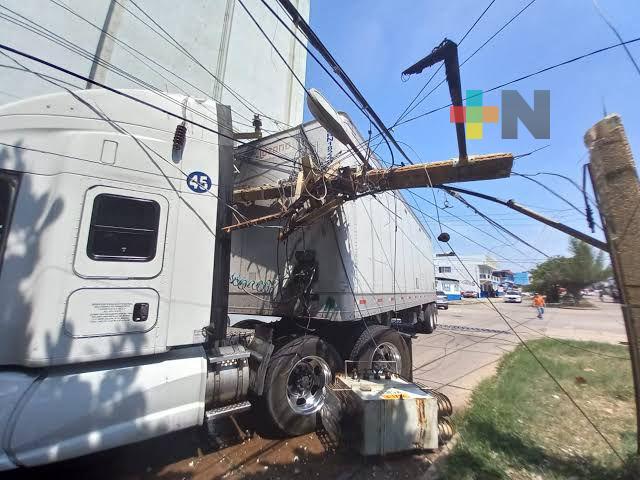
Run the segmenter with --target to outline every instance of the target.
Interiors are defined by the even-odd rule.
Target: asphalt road
[[[511,350],[521,342],[509,326],[507,321],[523,340],[550,336],[555,338],[596,341],[614,343],[626,341],[626,334],[619,304],[594,300],[595,309],[581,309],[547,308],[543,319],[537,319],[535,310],[526,299],[522,304],[508,304],[499,299],[492,299],[493,306],[486,300],[470,300],[460,304],[451,304],[448,310],[439,310],[438,328],[432,335],[420,335],[413,345],[414,380],[441,391],[450,397],[455,406],[460,407],[466,403],[473,388],[480,381],[493,373],[502,355]],[[496,308],[505,318],[499,315]]]
[[[378,459],[363,458],[345,449],[335,449],[327,439],[315,434],[289,439],[274,438],[257,433],[249,438],[245,432],[254,428],[260,421],[249,414],[239,416],[237,424],[228,419],[220,423],[220,437],[225,444],[220,448],[200,429],[192,429],[167,435],[143,442],[36,469],[17,471],[6,474],[6,478],[21,479],[31,478],[100,479],[161,479],[165,480],[254,479],[336,478],[346,480],[378,478],[391,479],[422,479],[435,454],[421,454],[400,455]],[[413,344],[414,366],[414,380],[445,392],[459,409],[468,399],[472,388],[481,380],[492,374],[501,356],[515,347],[519,340],[493,308],[486,302],[471,301],[463,304],[451,305],[448,311],[440,311],[438,329],[432,335],[420,334]],[[527,304],[505,304],[499,300],[494,303],[522,338],[527,339],[548,335],[560,338],[603,341],[614,343],[627,340],[619,306],[611,303],[597,304],[597,310],[548,309],[543,320],[536,319],[535,310]]]

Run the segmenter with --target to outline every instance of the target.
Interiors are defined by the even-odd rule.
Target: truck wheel
[[[422,323],[421,321],[422,332],[429,334],[433,333],[437,327],[437,307],[433,304],[428,304],[422,313],[424,319]]]
[[[397,370],[403,377],[410,378],[412,366],[412,361],[410,351],[406,343],[400,334],[394,329],[380,325],[372,325],[363,331],[356,342],[352,350],[349,359],[355,361],[364,362],[367,368],[371,368],[376,365],[376,361],[396,361]],[[392,369],[394,364],[388,364],[378,363],[379,368],[382,369],[387,366]],[[372,336],[375,341],[375,345],[372,340]],[[364,367],[361,365],[360,370]]]
[[[291,340],[280,348],[272,357],[266,373],[264,399],[267,412],[273,425],[282,433],[289,436],[296,436],[316,431],[316,413],[323,407],[326,395],[326,389],[332,382],[336,371],[340,368],[341,360],[334,348],[330,344],[315,336],[306,336]]]

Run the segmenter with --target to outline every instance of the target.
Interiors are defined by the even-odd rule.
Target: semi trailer
[[[438,324],[431,241],[399,192],[387,192],[354,200],[282,239],[282,225],[276,221],[224,235],[223,229],[232,220],[273,212],[281,201],[231,202],[233,187],[290,181],[301,168],[301,155],[313,155],[315,168],[355,165],[354,153],[315,121],[237,146],[229,107],[184,96],[160,96],[148,91],[125,91],[127,95],[164,109],[170,115],[106,90],[98,89],[41,96],[0,107],[0,433],[0,469],[39,465],[103,450],[209,422],[252,408],[258,409],[282,435],[299,435],[313,430],[327,397],[327,388],[346,361],[392,364],[400,376],[411,377],[410,342],[392,326],[398,320],[430,333]],[[378,161],[346,116],[342,116],[374,166]],[[230,327],[227,312],[245,317]],[[173,115],[185,116],[195,123],[177,121]]]

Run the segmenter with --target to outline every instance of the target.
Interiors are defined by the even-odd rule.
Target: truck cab
[[[407,338],[383,323],[399,299],[384,298],[390,305],[376,308],[369,318],[355,315],[339,323],[328,316],[316,319],[285,316],[274,322],[250,319],[229,330],[225,301],[231,283],[239,281],[229,275],[230,254],[221,253],[224,243],[232,241],[220,231],[235,208],[224,200],[232,192],[234,163],[233,130],[228,107],[183,96],[130,89],[125,96],[99,89],[40,96],[0,107],[0,362],[0,470],[51,463],[205,423],[251,408],[250,394],[279,433],[294,435],[313,432],[330,383],[347,360],[373,362],[393,360],[405,374],[411,374],[411,353]],[[435,294],[415,295],[405,312],[408,318],[435,317]],[[284,269],[297,275],[296,264],[315,261],[313,252],[293,246]],[[245,234],[245,251],[257,252]],[[340,295],[351,297],[346,285],[340,285]],[[314,272],[304,284],[311,285],[318,279]],[[273,294],[275,289],[263,289],[258,294]]]

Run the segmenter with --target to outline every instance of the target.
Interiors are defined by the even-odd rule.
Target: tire
[[[399,370],[401,375],[406,378],[411,378],[412,362],[410,350],[402,336],[394,329],[378,325],[373,325],[363,330],[353,347],[350,355],[348,359],[365,363],[359,367],[361,371],[364,368],[372,368],[372,360],[394,360],[400,363]],[[375,341],[375,345],[372,341],[372,336]],[[378,349],[375,348],[377,343]]]
[[[342,362],[340,356],[330,344],[316,336],[305,336],[291,340],[278,349],[270,360],[265,379],[264,406],[272,426],[280,433],[287,436],[297,436],[315,431],[317,424],[317,414],[324,404],[326,386],[331,383]]]
[[[444,310],[448,310],[449,306],[447,304],[445,307],[444,305]]]
[[[420,324],[421,328],[421,332],[429,334],[433,333],[437,327],[437,308],[434,307],[434,304],[427,304],[422,312],[421,316],[423,320]],[[444,309],[448,309],[447,305]]]

